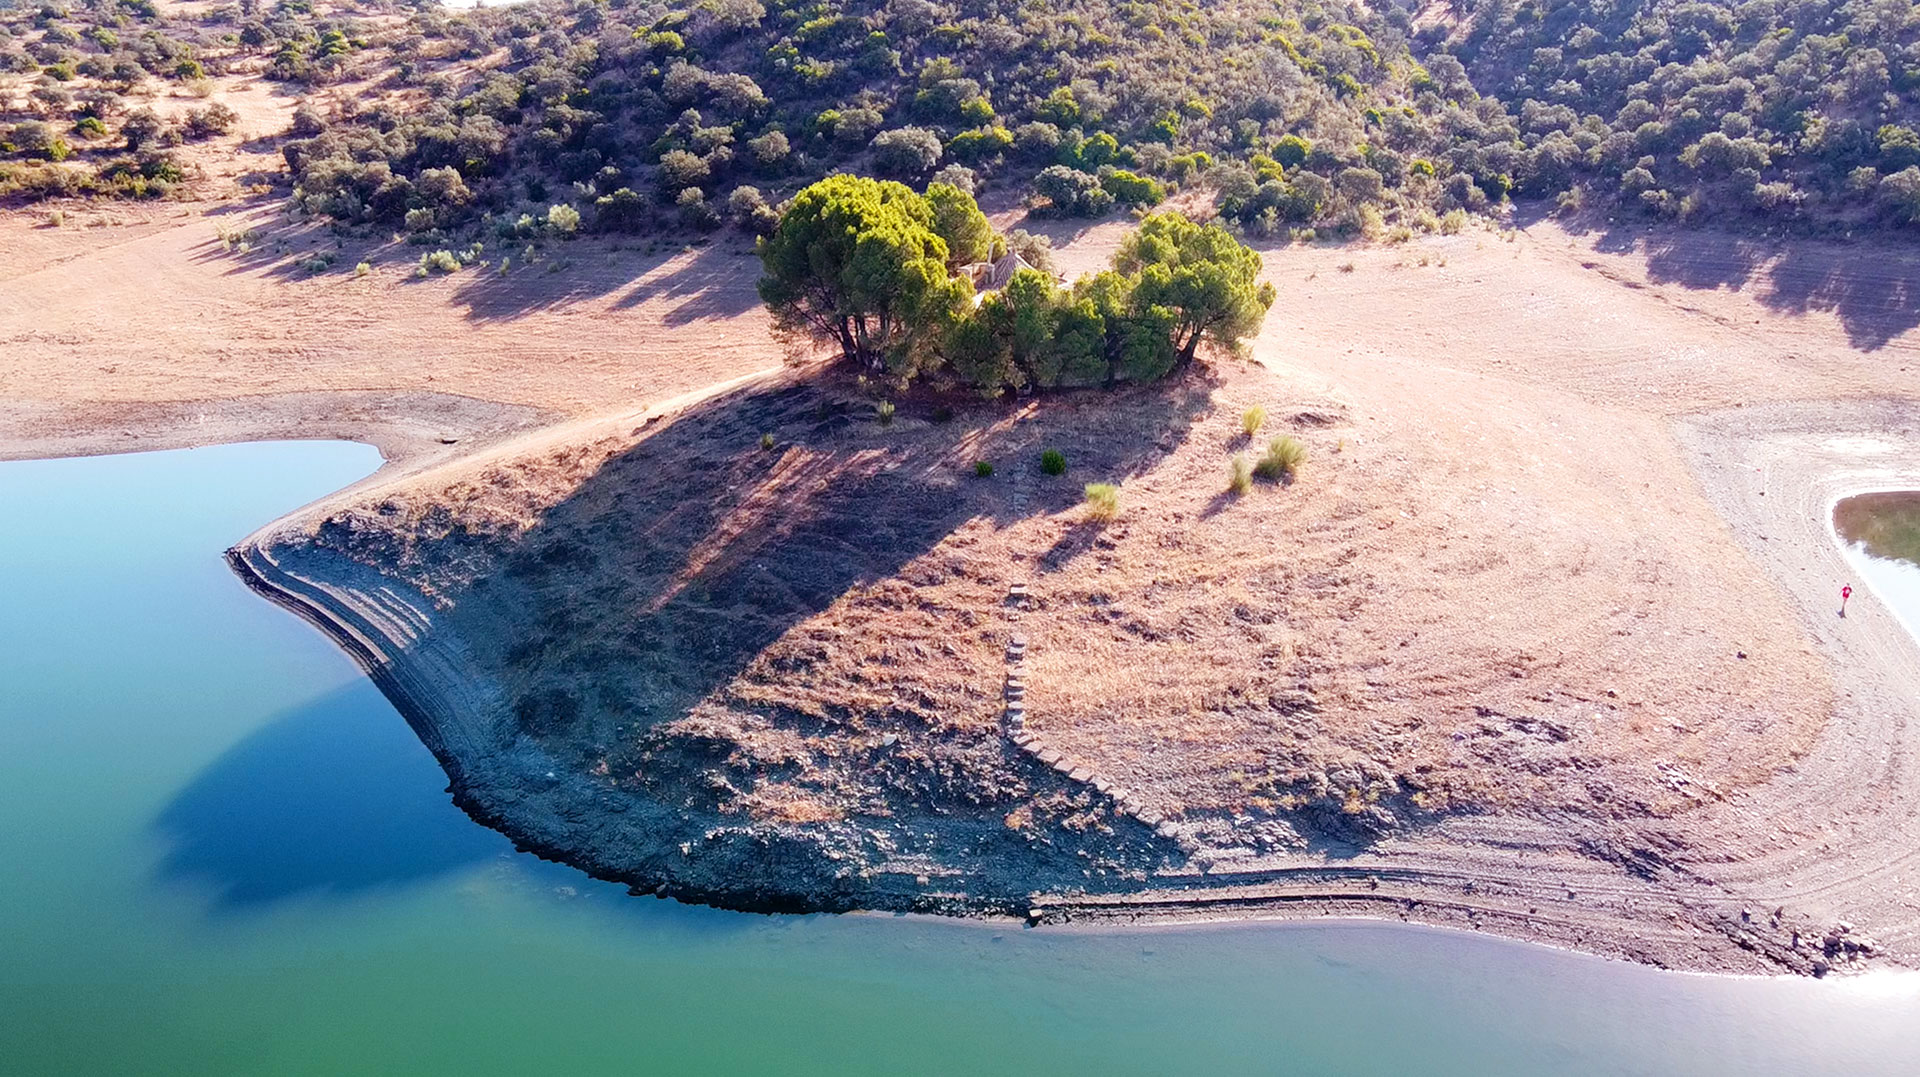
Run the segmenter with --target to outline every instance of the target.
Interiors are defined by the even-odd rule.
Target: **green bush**
[[[1119,509],[1119,491],[1117,486],[1105,483],[1089,483],[1084,488],[1084,495],[1087,508],[1087,519],[1095,521],[1110,521],[1117,516]]]
[[[1245,435],[1250,438],[1257,434],[1264,424],[1266,417],[1265,409],[1261,406],[1255,404],[1244,412],[1242,418],[1242,428]]]
[[[977,477],[984,478],[991,477],[994,472],[994,466],[990,461],[984,460],[975,461],[974,468],[974,473]]]
[[[1291,436],[1282,436],[1273,439],[1255,469],[1257,476],[1270,481],[1295,478],[1306,459],[1306,449],[1303,443]]]
[[[570,237],[576,234],[580,226],[581,216],[578,210],[571,205],[562,203],[551,205],[546,216],[547,227],[553,234],[565,237]]]
[[[1124,170],[1114,170],[1100,179],[1101,187],[1121,205],[1155,206],[1166,198],[1164,188],[1156,180]]]
[[[882,401],[876,409],[877,422],[883,427],[891,425],[895,417],[897,407],[890,401]]]
[[[776,444],[776,440],[771,433],[762,433],[760,440],[761,449],[769,451],[773,449]]]
[[[1058,476],[1064,474],[1066,467],[1066,459],[1060,451],[1053,449],[1047,449],[1042,453],[1040,464],[1042,472],[1050,476]]]
[[[419,264],[418,275],[425,276],[432,272],[449,273],[457,272],[461,267],[462,263],[452,252],[442,249],[422,255]]]

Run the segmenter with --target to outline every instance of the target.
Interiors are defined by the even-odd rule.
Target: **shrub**
[[[976,477],[984,478],[991,477],[994,472],[994,466],[990,461],[984,460],[980,460],[975,462],[973,469]]]
[[[228,133],[238,121],[237,113],[226,105],[216,102],[203,108],[190,111],[183,122],[184,135],[189,139],[200,140]]]
[[[662,190],[675,195],[686,188],[703,186],[710,177],[710,167],[704,159],[686,150],[673,148],[661,156],[658,175]]]
[[[1064,455],[1057,450],[1049,449],[1042,452],[1040,465],[1043,473],[1052,476],[1058,476],[1064,474],[1066,467],[1066,461]]]
[[[933,131],[918,127],[904,127],[883,132],[873,138],[872,144],[874,165],[883,174],[902,176],[918,175],[932,169],[940,160],[943,150],[939,136]]]
[[[461,269],[461,262],[452,252],[442,249],[422,255],[419,264],[418,275],[425,276],[432,272],[453,273]]]
[[[749,140],[746,145],[750,157],[755,165],[763,170],[770,171],[776,170],[785,163],[791,152],[790,143],[786,135],[782,131],[774,130]]]
[[[1054,165],[1044,170],[1034,179],[1035,192],[1047,200],[1056,215],[1091,217],[1100,215],[1112,208],[1114,198],[1094,175],[1061,165]]]
[[[370,263],[363,261],[356,264],[354,272],[356,277],[366,277],[371,273],[372,269]]]
[[[1117,516],[1119,508],[1119,491],[1115,485],[1104,483],[1089,483],[1084,488],[1084,494],[1087,507],[1087,516],[1089,520],[1102,522],[1109,521]]]
[[[779,213],[770,206],[762,192],[757,187],[743,185],[734,189],[728,199],[729,214],[737,226],[750,234],[761,236],[771,235],[779,226]]]
[[[129,151],[136,151],[151,143],[161,140],[166,132],[166,125],[152,110],[144,108],[131,113],[122,121],[120,130]]]
[[[1055,268],[1052,256],[1051,241],[1049,237],[1016,228],[1006,234],[1004,240],[1008,250],[1019,255],[1030,265],[1046,273],[1052,274]]]
[[[681,191],[675,201],[681,222],[687,227],[700,232],[710,231],[720,226],[723,220],[719,211],[706,201],[700,189],[690,187]]]
[[[970,195],[976,192],[978,185],[978,175],[973,169],[957,164],[949,164],[935,172],[930,182],[951,186]]]
[[[760,440],[761,449],[769,451],[773,449],[776,444],[776,440],[771,433],[762,433]]]
[[[895,405],[890,401],[883,401],[878,406],[876,413],[878,423],[882,426],[889,426],[894,419],[896,411]]]
[[[546,223],[549,230],[558,236],[569,237],[577,233],[581,220],[580,212],[570,204],[556,204],[550,206],[546,216]]]
[[[1255,468],[1255,473],[1260,477],[1271,481],[1296,477],[1306,458],[1306,450],[1303,443],[1291,436],[1282,436],[1272,440],[1263,456]]]
[[[1264,424],[1266,413],[1262,406],[1254,405],[1244,412],[1242,418],[1242,428],[1245,435],[1250,438],[1258,433]]]
[[[1157,181],[1125,170],[1114,170],[1100,179],[1101,187],[1120,204],[1148,206],[1156,205],[1165,199],[1165,191]]]
[[[952,156],[963,161],[986,162],[1003,154],[1014,145],[1013,135],[1004,127],[990,126],[961,132],[948,141],[947,150]]]
[[[1237,495],[1243,495],[1250,489],[1252,477],[1252,467],[1243,454],[1236,454],[1230,462],[1229,475],[1229,489]]]

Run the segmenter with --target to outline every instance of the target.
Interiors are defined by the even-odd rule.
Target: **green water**
[[[386,702],[313,630],[248,593],[225,570],[219,551],[266,520],[368,473],[379,461],[369,448],[331,443],[275,443],[112,458],[0,464],[0,939],[0,1074],[713,1073],[1898,1074],[1920,1072],[1920,980],[1895,974],[1841,982],[1732,980],[1671,974],[1464,934],[1355,923],[1082,933],[887,917],[765,918],[642,900],[521,854],[450,807],[439,770]]]
[[[1863,494],[1841,500],[1834,506],[1834,526],[1847,549],[1848,559],[1875,596],[1887,604],[1906,626],[1920,638],[1920,492],[1894,491]],[[1856,594],[1854,602],[1864,598]]]
[[[1864,494],[1844,499],[1836,504],[1834,511],[1835,527],[1846,541],[1863,545],[1868,553],[1879,558],[1901,560],[1920,565],[1920,492],[1891,491]]]

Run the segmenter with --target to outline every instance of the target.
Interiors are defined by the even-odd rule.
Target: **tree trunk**
[[[860,360],[859,350],[852,331],[850,319],[842,318],[838,326],[838,335],[843,351],[843,359],[850,362],[856,362]]]
[[[1194,327],[1184,343],[1180,345],[1178,351],[1180,365],[1192,364],[1203,333],[1199,327]]]

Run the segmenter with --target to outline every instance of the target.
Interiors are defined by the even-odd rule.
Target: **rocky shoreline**
[[[1113,858],[1114,878],[1090,886],[1048,853],[993,865],[956,865],[921,856],[849,866],[844,849],[793,828],[719,826],[669,805],[624,795],[560,765],[518,732],[509,704],[458,640],[436,626],[433,603],[398,581],[312,543],[305,529],[278,524],[229,550],[228,563],[252,589],[322,629],[367,671],[445,768],[455,802],[477,821],[509,836],[519,848],[647,894],[744,911],[771,913],[878,911],[1021,919],[1036,924],[1125,924],[1259,918],[1362,917],[1479,931],[1677,969],[1753,974],[1788,972],[1817,975],[1880,958],[1906,964],[1903,952],[1824,914],[1826,906],[1853,904],[1843,892],[1831,892],[1816,913],[1786,878],[1750,873],[1736,889],[1719,873],[1677,864],[1653,877],[1627,862],[1552,854],[1553,841],[1540,841],[1543,854],[1524,864],[1510,843],[1535,822],[1444,819],[1428,832],[1390,838],[1345,864],[1303,862],[1294,867],[1236,870],[1143,824],[1132,848]],[[1031,765],[1028,781],[1076,781],[1007,744],[1011,765]]]

